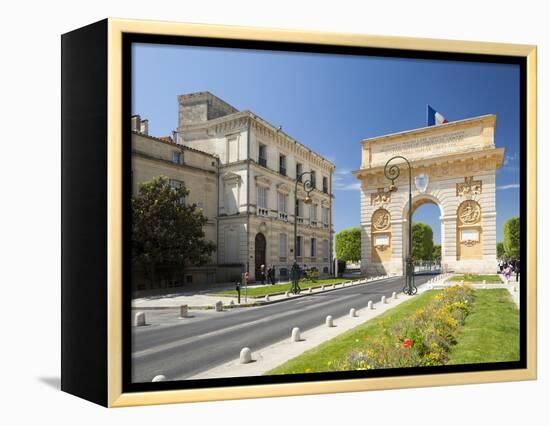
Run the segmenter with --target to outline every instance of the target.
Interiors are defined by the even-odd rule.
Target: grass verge
[[[284,294],[285,292],[290,290],[290,283],[281,283],[283,284],[268,285],[257,287],[252,287],[247,289],[247,296],[253,298],[262,297],[266,295],[271,295]],[[312,281],[300,281],[300,286],[302,290],[310,288],[319,288],[324,285],[341,284],[339,283],[351,281],[350,279],[344,278],[330,278],[328,279],[320,279],[314,282]],[[210,293],[212,295],[222,296],[237,297],[237,291],[233,289]],[[241,288],[241,297],[244,297],[245,292],[244,288]]]
[[[475,307],[471,314],[467,317],[456,344],[451,351],[449,364],[463,364],[510,361],[519,360],[519,312],[508,291],[504,289],[495,289],[493,290],[476,290],[476,296]]]
[[[474,306],[461,329],[456,343],[449,355],[449,364],[459,364],[504,361],[513,361],[519,359],[519,313],[507,290],[502,289],[476,290]],[[269,375],[335,371],[331,368],[335,360],[343,360],[351,353],[365,350],[370,340],[380,338],[386,329],[412,315],[419,309],[423,308],[441,291],[433,290],[407,301],[375,318],[290,360],[265,374]]]
[[[493,284],[502,284],[502,281],[498,275],[489,275],[467,274],[462,275],[455,275],[449,278],[449,281],[456,282],[464,281],[466,283],[481,283],[485,280],[487,284],[495,283]]]
[[[412,314],[418,309],[424,306],[439,292],[434,290],[423,293],[417,297],[407,301],[377,317],[347,332],[312,349],[272,370],[265,373],[266,375],[279,374],[292,374],[308,372],[323,372],[332,371],[331,366],[335,359],[342,359],[346,357],[349,352],[364,349],[367,345],[365,338],[370,339],[375,339],[384,332],[381,322],[388,323],[393,322],[397,322]]]

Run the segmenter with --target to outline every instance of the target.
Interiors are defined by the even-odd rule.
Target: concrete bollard
[[[373,303],[372,300],[369,300],[368,303],[367,307],[369,308],[367,309],[372,309],[370,310],[374,309]]]
[[[291,341],[294,342],[299,342],[301,339],[300,333],[300,329],[298,327],[294,327],[292,330],[291,335]]]
[[[215,303],[214,308],[216,312],[222,312],[223,310],[223,302],[221,301],[219,301]]]
[[[269,295],[265,295],[265,301],[268,302],[270,301],[270,299]]]
[[[395,299],[393,300],[397,299],[397,294],[398,293],[394,292],[392,294],[392,299]]]
[[[163,375],[159,375],[155,376],[152,380],[152,382],[161,382],[166,380],[166,377]]]
[[[336,285],[334,282],[332,285],[333,290],[335,288],[336,286]]]
[[[143,312],[137,312],[135,315],[134,325],[137,326],[145,326],[146,324],[146,320],[145,313]]]
[[[231,299],[229,303],[229,305],[233,306],[234,305],[234,301]]]
[[[387,303],[386,296],[382,296],[381,301],[382,304],[386,304]]]
[[[239,362],[242,364],[250,363],[252,360],[252,353],[251,351],[248,347],[244,347],[240,352],[239,358]]]
[[[333,317],[330,315],[329,314],[326,318],[325,323],[327,327],[332,327],[334,326],[333,321]]]
[[[290,297],[290,292],[288,291],[285,292],[285,297]]]
[[[188,305],[180,305],[180,318],[186,318],[188,315]]]
[[[312,293],[313,289],[314,288],[310,287],[309,286],[308,293]]]
[[[356,310],[355,308],[351,308],[349,312],[349,316],[352,317],[356,317],[357,315]]]
[[[321,287],[322,292],[324,289],[325,291],[325,287],[323,284]]]

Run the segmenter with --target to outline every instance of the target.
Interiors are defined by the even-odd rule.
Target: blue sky
[[[505,148],[505,163],[497,173],[497,240],[502,241],[502,224],[508,219],[519,214],[519,66],[513,65],[299,53],[196,47],[136,44],[133,48],[133,98],[132,113],[149,119],[151,135],[167,135],[177,127],[177,94],[208,90],[240,110],[251,110],[277,127],[281,125],[286,133],[336,164],[334,222],[336,232],[360,224],[358,181],[349,173],[360,166],[360,141],[365,138],[426,126],[426,104],[430,104],[451,121],[489,114],[497,114],[496,146]],[[433,227],[435,243],[440,241],[439,209],[434,205],[425,205],[416,210],[413,220],[428,223]]]

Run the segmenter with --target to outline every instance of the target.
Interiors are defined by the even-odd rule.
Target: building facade
[[[361,169],[353,173],[361,183],[362,272],[368,274],[403,273],[403,258],[408,245],[409,171],[404,159],[398,158],[389,164],[400,166],[400,175],[395,179],[396,191],[388,191],[391,182],[384,173],[385,164],[396,156],[407,157],[412,169],[412,211],[424,203],[433,203],[440,208],[442,264],[443,269],[464,273],[496,273],[496,170],[503,164],[504,148],[497,148],[494,143],[496,116],[487,115],[469,119],[362,140],[362,154]]]
[[[209,92],[201,92],[178,96],[178,128],[173,137],[156,138],[148,135],[148,122],[137,117],[133,118],[133,177],[135,194],[138,183],[159,175],[167,176],[175,185],[184,184],[190,191],[189,200],[202,208],[209,221],[205,230],[206,237],[217,245],[208,279],[203,278],[208,285],[212,279],[230,281],[235,279],[235,271],[248,272],[251,280],[260,280],[261,264],[265,268],[274,267],[277,279],[287,280],[294,257],[294,221],[297,220],[297,260],[301,267],[315,268],[322,274],[332,273],[333,207],[332,180],[335,168],[333,164],[250,111],[240,111]],[[311,204],[304,204],[305,194],[302,183],[297,184],[298,216],[294,214],[294,201],[297,175],[311,171],[315,188],[310,194]]]
[[[302,267],[315,268],[322,274],[330,274],[332,261],[332,178],[335,168],[333,164],[250,111],[240,111],[208,92],[201,92],[178,96],[179,113],[178,139],[181,144],[216,155],[220,161],[219,179],[218,250],[218,261],[219,265],[241,263],[252,279],[258,279],[262,264],[266,268],[273,266],[279,279],[287,279],[294,259],[294,221],[297,220],[297,261]],[[303,203],[305,196],[302,184],[298,182],[298,218],[294,214],[294,198],[296,178],[303,172],[313,172],[315,188],[310,195],[313,201],[309,206]]]

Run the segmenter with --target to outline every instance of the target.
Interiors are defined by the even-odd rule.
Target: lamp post
[[[303,188],[306,193],[304,201],[305,205],[311,203],[310,193],[314,188],[312,180],[311,181],[312,173],[310,172],[304,172],[296,177],[294,196],[294,204],[295,208],[294,215],[294,262],[290,273],[291,283],[291,287],[290,291],[294,294],[299,294],[301,290],[299,283],[301,272],[300,268],[297,262],[297,250],[298,246],[297,235],[297,226],[299,209],[298,208],[298,198],[297,193],[298,187],[298,183],[302,182],[304,175],[309,175],[308,179],[303,181]]]
[[[413,295],[417,293],[417,288],[414,283],[414,267],[412,255],[412,171],[410,163],[405,157],[399,155],[391,158],[386,162],[384,169],[384,174],[387,179],[391,180],[391,184],[389,188],[389,192],[397,192],[397,187],[394,182],[400,175],[401,170],[398,164],[389,165],[393,160],[400,159],[404,160],[407,164],[409,181],[408,203],[408,248],[404,259],[405,279],[405,284],[403,290],[404,294]]]

